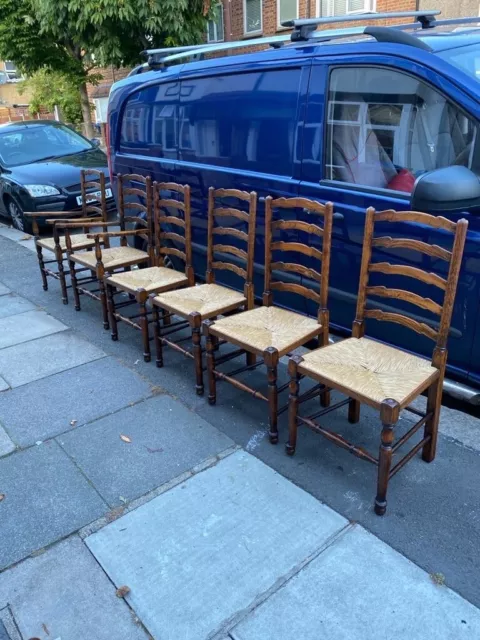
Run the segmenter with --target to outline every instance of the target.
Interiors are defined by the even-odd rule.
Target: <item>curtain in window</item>
[[[260,31],[262,27],[262,5],[261,0],[245,0],[246,22],[246,31],[249,32]]]
[[[279,0],[279,10],[280,14],[278,20],[279,23],[297,18],[297,0]]]

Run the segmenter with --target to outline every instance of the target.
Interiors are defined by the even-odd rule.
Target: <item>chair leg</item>
[[[203,366],[203,362],[201,342],[201,314],[198,312],[194,312],[189,315],[189,320],[192,331],[193,352],[195,365],[196,385],[196,394],[200,396],[204,395]]]
[[[36,243],[36,248],[38,261],[42,279],[42,282],[43,290],[47,291],[48,289],[48,284],[44,261],[43,258],[43,254],[42,247],[37,244]]]
[[[103,323],[104,329],[107,330],[110,328],[109,323],[108,315],[107,300],[105,284],[104,279],[104,273],[102,269],[101,271],[97,276],[100,292],[100,300],[102,309]]]
[[[394,399],[387,399],[381,403],[380,415],[383,426],[381,436],[381,442],[379,454],[377,493],[374,507],[376,515],[384,515],[386,511],[387,503],[386,499],[393,452],[392,448],[394,437],[394,428],[399,416],[399,405]]]
[[[153,322],[154,340],[156,355],[156,366],[159,368],[163,367],[163,349],[161,333],[160,318],[159,309],[156,305],[152,303],[152,316]]]
[[[78,288],[78,284],[76,276],[75,262],[69,259],[69,266],[72,288],[74,299],[74,306],[77,311],[81,310],[80,299]]]
[[[277,372],[279,357],[278,350],[272,347],[268,347],[263,354],[265,364],[267,368],[268,390],[269,420],[269,439],[272,444],[278,444],[278,399],[277,376]]]
[[[114,287],[108,283],[106,284],[107,302],[107,306],[110,324],[111,326],[111,337],[113,341],[118,341],[118,327],[116,317],[116,310],[114,296]]]
[[[63,253],[58,249],[58,255],[56,256],[58,268],[58,272],[61,289],[62,295],[62,301],[64,305],[68,304],[68,297],[66,279],[64,267],[63,262]]]
[[[298,410],[299,383],[300,377],[298,373],[298,363],[302,360],[301,356],[295,356],[289,360],[288,370],[290,378],[289,391],[289,404],[288,413],[289,437],[285,446],[286,452],[289,456],[295,455],[297,436],[297,430],[298,426],[297,422]]]
[[[139,301],[140,311],[140,322],[142,337],[144,354],[143,354],[145,362],[151,362],[150,339],[149,335],[148,314],[146,304],[146,298],[142,297]]]
[[[217,348],[216,342],[208,329],[214,323],[210,321],[206,321],[203,323],[204,329],[204,334],[206,338],[206,355],[209,391],[208,400],[210,405],[216,405],[216,380],[214,370],[215,372],[215,352]]]
[[[436,448],[437,442],[439,421],[441,406],[442,390],[443,386],[441,378],[431,385],[428,391],[427,408],[427,413],[433,412],[432,418],[426,422],[424,430],[424,437],[430,436],[430,441],[425,444],[422,450],[422,459],[426,462],[430,463],[434,460],[436,453]]]
[[[348,421],[353,424],[359,423],[360,417],[360,402],[352,398],[351,398],[349,402],[348,409]]]

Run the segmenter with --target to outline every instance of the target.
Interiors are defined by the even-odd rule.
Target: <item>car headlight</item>
[[[40,197],[55,195],[59,195],[60,191],[56,188],[52,186],[48,185],[42,185],[32,184],[30,185],[24,185],[25,188],[31,196],[35,198]]]

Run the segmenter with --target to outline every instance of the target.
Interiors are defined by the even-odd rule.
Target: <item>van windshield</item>
[[[477,43],[470,45],[438,52],[439,56],[466,72],[473,77],[480,81],[480,43]]]

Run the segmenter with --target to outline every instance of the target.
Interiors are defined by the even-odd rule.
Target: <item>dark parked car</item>
[[[37,120],[33,121],[14,122],[0,125],[0,215],[7,215],[17,229],[28,231],[30,222],[22,216],[24,211],[47,211],[81,210],[80,180],[80,170],[87,168],[93,168],[104,171],[108,175],[107,157],[98,146],[98,140],[90,141],[67,126],[58,122]],[[109,179],[107,179],[108,208],[114,208],[114,204]],[[90,198],[95,199],[93,192]]]

